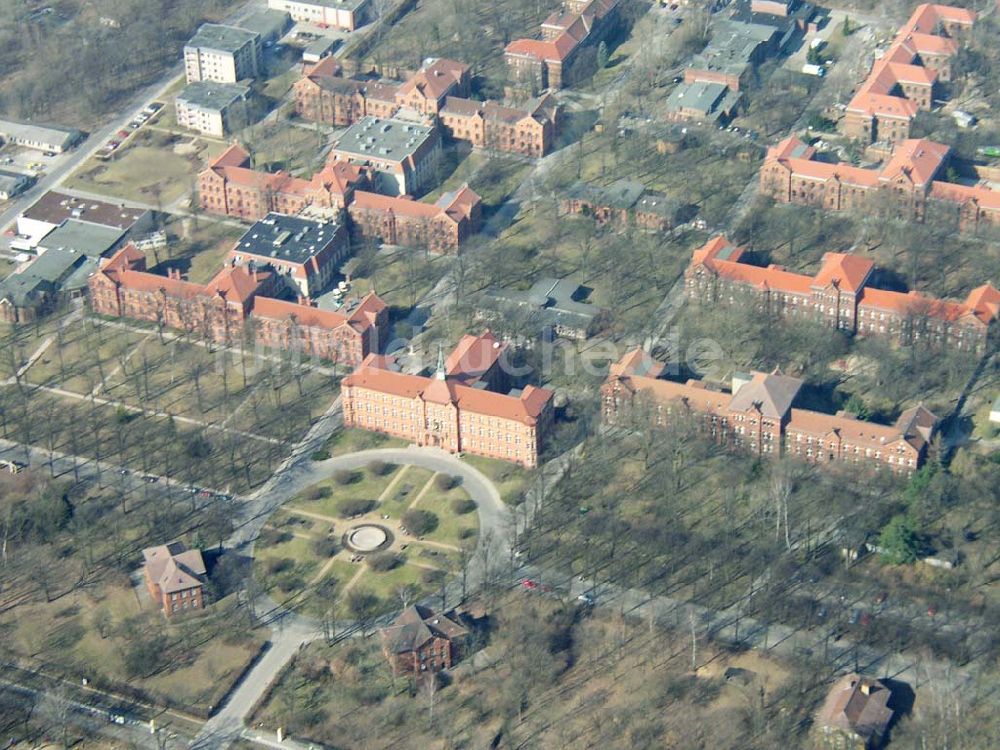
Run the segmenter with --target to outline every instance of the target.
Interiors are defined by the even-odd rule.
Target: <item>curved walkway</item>
[[[460,477],[464,488],[476,503],[481,527],[477,545],[490,544],[501,550],[507,550],[508,521],[509,513],[494,485],[485,475],[454,456],[438,449],[411,446],[406,448],[373,449],[334,457],[321,461],[311,461],[305,452],[299,452],[259,491],[247,499],[241,510],[238,527],[225,546],[252,556],[254,543],[269,517],[283,504],[309,486],[330,477],[336,470],[356,470],[375,460],[396,464],[407,464]],[[312,620],[284,609],[262,595],[257,601],[269,610],[272,633],[268,651],[228,696],[219,710],[205,725],[191,746],[203,750],[226,747],[243,733],[245,719],[283,668],[302,646],[323,636],[321,626]],[[477,553],[470,564],[469,581],[480,578],[482,556]]]

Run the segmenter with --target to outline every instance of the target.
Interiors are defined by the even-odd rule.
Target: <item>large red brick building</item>
[[[756,373],[734,376],[730,390],[712,387],[702,381],[692,380],[682,383],[661,379],[666,367],[637,348],[612,366],[601,390],[603,418],[611,425],[638,414],[654,423],[667,426],[674,422],[689,420],[726,447],[760,457],[793,456],[810,463],[843,465],[876,470],[887,469],[895,473],[910,474],[921,465],[937,425],[938,419],[923,406],[914,407],[902,413],[893,427],[859,420],[847,414],[832,415],[793,407],[803,381],[776,373]]]
[[[826,253],[815,277],[793,273],[773,264],[765,268],[742,262],[743,249],[733,245],[721,235],[695,251],[685,275],[685,295],[692,302],[709,305],[732,304],[748,298],[760,309],[774,315],[817,320],[851,334],[889,337],[905,343],[928,339],[935,344],[978,353],[986,351],[990,327],[1000,316],[1000,293],[990,283],[974,289],[963,302],[936,299],[913,292],[905,293],[876,289],[869,286],[874,268],[873,262],[860,256],[835,253]]]
[[[888,202],[916,220],[922,220],[930,205],[954,211],[956,223],[960,229],[973,231],[980,227],[1000,224],[1000,193],[984,186],[969,186],[943,181],[950,155],[949,146],[924,139],[907,139],[896,144],[890,157],[881,167],[872,169],[817,160],[816,149],[803,143],[797,136],[790,136],[768,150],[760,175],[761,192],[779,202],[808,205],[827,210],[867,210],[879,200]]]
[[[401,108],[407,108],[429,117],[436,116],[448,96],[469,96],[471,78],[468,65],[443,58],[433,59],[402,83],[373,80],[362,80],[343,77],[341,66],[335,57],[327,57],[306,70],[302,78],[293,85],[293,96],[297,114],[305,119],[342,127],[350,125],[367,116],[390,118]]]
[[[321,310],[306,304],[292,303],[270,297],[277,287],[277,277],[270,272],[227,265],[206,285],[184,281],[177,272],[165,277],[146,271],[145,257],[131,244],[105,261],[89,281],[91,308],[98,314],[149,321],[165,327],[189,331],[211,341],[226,344],[251,342],[353,365],[360,363],[368,354],[378,351],[380,338],[388,329],[388,307],[373,292],[340,312]]]
[[[428,607],[417,604],[406,608],[391,625],[380,631],[383,653],[395,672],[417,676],[425,672],[436,672],[450,668],[460,659],[468,633],[467,629],[452,617],[438,614]]]
[[[177,542],[143,550],[144,565],[143,570],[144,578],[150,597],[168,618],[191,611],[204,609],[205,604],[204,585],[206,578],[206,567],[200,551],[195,549],[187,549],[183,543]]]
[[[551,150],[558,127],[561,112],[559,104],[551,94],[547,93],[518,107],[508,107],[492,101],[480,102],[474,100],[449,96],[437,114],[444,129],[452,139],[467,141],[476,147],[534,157],[544,156]]]
[[[392,435],[422,446],[438,447],[453,453],[465,452],[513,462],[530,468],[537,467],[542,445],[553,424],[553,393],[546,389],[530,386],[505,393],[507,382],[501,360],[505,347],[490,332],[477,336],[465,336],[446,360],[442,359],[433,378],[399,372],[390,358],[369,356],[359,368],[341,382],[345,425]]]
[[[481,220],[481,201],[478,195],[466,185],[458,190],[445,194],[434,204],[419,202],[403,197],[392,197],[358,190],[347,210],[356,236],[380,241],[388,244],[424,248],[437,253],[457,253],[461,244],[478,230]]]
[[[350,229],[356,236],[373,238],[386,243],[413,246],[439,253],[457,253],[461,244],[478,231],[481,221],[481,198],[467,185],[440,198],[433,204],[414,201],[408,197],[392,197],[370,192],[367,168],[342,161],[332,162],[308,181],[283,173],[270,174],[249,168],[249,154],[235,144],[214,160],[200,176],[199,200],[203,210],[249,221],[262,221],[271,213],[289,215],[315,209],[335,216],[344,208],[350,221]]]
[[[308,206],[340,210],[350,201],[355,189],[367,184],[366,169],[346,162],[331,162],[309,180],[294,177],[286,172],[267,173],[253,170],[249,153],[240,146],[234,144],[213,160],[199,176],[199,202],[202,209],[211,213],[231,216],[246,221],[259,221],[271,212],[289,215],[297,214]]]
[[[978,15],[972,10],[936,4],[922,4],[916,8],[908,21],[899,31],[888,51],[874,63],[870,74],[847,106],[843,126],[845,134],[869,143],[880,141],[897,142],[909,138],[912,120],[920,110],[930,110],[935,96],[937,81],[951,81],[951,61],[959,48],[959,41],[970,33]]]
[[[510,78],[517,84],[532,88],[539,92],[545,89],[559,89],[571,84],[576,74],[575,67],[585,47],[594,47],[614,31],[618,21],[619,0],[566,0],[562,8],[548,17],[541,27],[541,39],[516,39],[506,46],[504,56]]]

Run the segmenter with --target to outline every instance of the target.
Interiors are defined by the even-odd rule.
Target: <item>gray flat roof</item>
[[[767,25],[726,20],[715,21],[712,40],[702,52],[692,57],[689,68],[704,70],[716,70],[732,74],[739,74],[745,69],[754,53],[760,45],[768,42],[779,33],[778,29]]]
[[[64,148],[70,143],[79,138],[83,134],[79,130],[56,125],[31,123],[7,119],[0,119],[0,136],[34,141],[56,145]]]
[[[434,127],[397,119],[383,119],[367,116],[348,128],[345,132],[333,145],[333,150],[342,151],[361,158],[380,158],[399,161],[413,154],[434,132]]]
[[[69,219],[50,233],[41,241],[39,246],[49,250],[58,248],[97,258],[114,247],[125,234],[125,230],[112,227]]]
[[[177,97],[177,101],[195,107],[208,110],[221,111],[235,102],[249,97],[252,88],[241,84],[223,83],[212,81],[200,81],[189,84]]]
[[[0,190],[9,191],[16,188],[33,181],[33,177],[22,173],[0,169]]]
[[[248,43],[259,37],[259,33],[236,27],[217,24],[203,24],[188,42],[185,48],[198,48],[231,53],[235,53]]]
[[[297,4],[318,6],[338,9],[355,10],[369,2],[369,0],[296,0]]]
[[[254,13],[238,23],[239,28],[266,37],[281,35],[291,23],[290,15],[285,11],[267,9]]]
[[[23,306],[38,298],[40,293],[60,289],[68,291],[78,291],[86,288],[90,276],[96,271],[98,264],[97,259],[75,251],[53,248],[43,252],[21,272],[13,274],[0,283],[0,298],[9,299],[19,306]]]
[[[303,264],[334,242],[339,225],[335,222],[321,222],[271,212],[262,220],[255,223],[239,240],[236,250],[245,253],[298,264]]]
[[[708,114],[721,101],[728,91],[728,87],[723,84],[711,82],[695,82],[689,84],[683,83],[677,86],[668,98],[666,107],[668,111],[676,111],[682,109],[693,109]]]
[[[531,308],[538,314],[543,322],[554,324],[558,323],[584,329],[588,327],[601,310],[598,306],[573,299],[581,289],[580,285],[568,279],[559,279],[547,277],[537,281],[526,291],[503,288],[492,289],[485,293],[485,298],[495,303]]]

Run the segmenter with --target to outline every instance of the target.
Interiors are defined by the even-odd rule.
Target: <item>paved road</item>
[[[374,449],[335,457],[322,461],[312,461],[310,457],[313,450],[324,442],[339,422],[339,409],[332,408],[266,485],[247,499],[240,509],[239,526],[227,543],[227,547],[252,556],[254,541],[269,516],[283,503],[310,485],[329,477],[337,470],[362,468],[374,459],[396,464],[408,464],[460,477],[463,486],[477,504],[481,531],[479,544],[490,544],[504,553],[509,549],[508,511],[495,487],[481,472],[444,451],[413,446],[401,449]],[[321,624],[290,612],[282,612],[266,597],[261,597],[256,609],[270,612],[274,622],[270,649],[227,698],[219,710],[206,724],[191,746],[200,750],[224,748],[241,736],[254,739],[251,732],[244,736],[244,722],[251,710],[291,657],[304,645],[323,636]],[[470,567],[468,583],[473,588],[481,583],[486,573],[481,555],[475,555]]]
[[[0,229],[4,228],[46,192],[59,187],[74,170],[99,150],[113,133],[123,128],[152,101],[160,98],[178,76],[183,75],[183,64],[178,64],[169,69],[161,78],[137,92],[116,112],[108,113],[109,123],[92,132],[86,140],[39,180],[33,187],[12,201],[0,214]],[[237,22],[251,13],[266,7],[266,0],[251,0],[227,18],[226,23]]]

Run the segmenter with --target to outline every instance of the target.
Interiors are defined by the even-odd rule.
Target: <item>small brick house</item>
[[[148,548],[143,551],[144,563],[144,577],[150,596],[162,610],[165,616],[169,618],[184,612],[203,609],[205,605],[204,585],[206,578],[206,568],[200,550],[188,549],[183,543],[175,542],[171,544]]]
[[[438,615],[427,606],[413,605],[404,610],[391,625],[381,631],[383,653],[395,672],[419,675],[424,672],[435,672],[451,668],[461,657],[469,631],[452,616]]]

